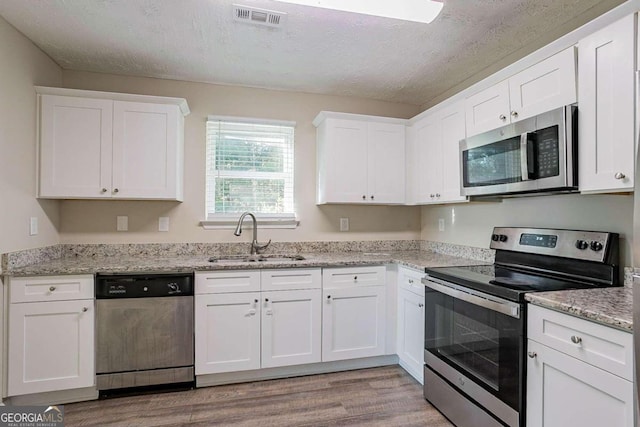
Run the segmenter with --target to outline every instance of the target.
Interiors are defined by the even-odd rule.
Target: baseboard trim
[[[98,390],[94,387],[87,387],[89,388],[84,388],[69,390],[31,394],[8,397],[3,402],[8,406],[42,405],[61,404],[70,403],[98,399]]]

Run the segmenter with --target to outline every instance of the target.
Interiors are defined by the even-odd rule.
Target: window
[[[281,226],[295,226],[293,191],[294,183],[294,131],[295,123],[228,117],[219,117],[209,116],[206,127],[206,219],[204,226],[216,224],[222,226],[235,221],[242,212],[249,211],[255,213],[262,225]]]

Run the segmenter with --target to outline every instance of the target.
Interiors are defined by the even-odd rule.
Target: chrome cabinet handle
[[[582,338],[578,336],[571,336],[571,342],[575,344],[580,344],[582,342]]]
[[[102,188],[101,191],[102,193],[106,193],[108,191],[107,188]]]
[[[500,120],[502,121],[506,121],[507,117],[503,114],[502,113],[499,117]]]
[[[516,111],[512,111],[511,114],[512,117],[517,118],[518,116],[518,112]]]
[[[56,287],[54,286],[50,286],[49,291],[52,292],[56,290]]]
[[[87,312],[88,311],[88,307],[83,307],[82,310],[82,312]]]
[[[532,359],[536,358],[537,357],[537,353],[532,351],[528,352],[528,357]]]
[[[614,178],[617,180],[621,180],[626,178],[626,175],[624,173],[618,172],[614,175]]]

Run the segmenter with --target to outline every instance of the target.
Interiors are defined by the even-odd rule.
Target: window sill
[[[295,229],[299,224],[299,220],[294,216],[281,217],[259,216],[257,220],[258,227],[262,229]],[[239,215],[234,216],[222,216],[201,221],[199,225],[206,230],[225,229],[235,229],[238,223]],[[250,219],[245,218],[244,223],[246,227],[251,225]]]

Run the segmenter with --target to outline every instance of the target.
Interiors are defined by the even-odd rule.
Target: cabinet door
[[[416,164],[417,172],[415,175],[418,182],[414,184],[416,191],[416,203],[420,204],[425,203],[433,202],[438,191],[441,185],[441,173],[442,171],[439,159],[441,154],[440,149],[441,129],[440,124],[435,117],[428,117],[415,124],[415,140],[417,157]]]
[[[595,427],[606,426],[633,427],[633,383],[564,354],[534,341],[528,339],[528,351],[530,356],[527,362],[527,397],[526,426],[531,427],[564,427],[568,426]]]
[[[574,46],[563,51],[522,71],[509,79],[510,108],[511,122],[515,122],[556,108],[575,103],[577,99],[576,76],[576,54]]]
[[[9,304],[8,396],[12,396],[87,387],[93,386],[95,377],[94,352],[94,300],[67,301]]]
[[[493,86],[466,99],[465,104],[466,130],[467,136],[475,135],[504,125],[510,123],[509,84],[506,80]]]
[[[64,198],[111,198],[112,118],[113,101],[107,100],[48,95],[40,95],[40,152],[39,197]]]
[[[441,159],[440,163],[441,179],[441,190],[436,194],[441,194],[437,198],[439,202],[458,202],[465,201],[467,198],[461,195],[460,156],[459,141],[465,138],[465,117],[464,102],[459,102],[443,111],[439,121],[441,128]]]
[[[424,349],[424,297],[401,288],[398,293],[398,313],[397,346],[400,365],[422,384],[423,381]]]
[[[366,195],[368,203],[400,204],[405,202],[405,125],[380,123],[368,123],[367,163],[368,191]]]
[[[319,203],[348,203],[365,202],[367,195],[367,123],[362,121],[337,119],[328,118],[319,128],[318,154],[319,166],[318,199]]]
[[[371,286],[324,290],[323,297],[322,359],[322,361],[331,361],[383,355],[385,351],[385,288],[381,286]]]
[[[262,368],[283,366],[321,362],[321,289],[313,290],[275,291],[262,293]]]
[[[246,293],[197,295],[195,299],[195,371],[196,375],[256,369],[260,369],[260,292]]]
[[[634,178],[634,68],[634,14],[629,16],[579,41],[579,101],[579,189],[584,192],[608,192],[633,190]]]
[[[181,199],[181,191],[178,187],[178,163],[182,161],[181,151],[180,122],[183,118],[178,106],[135,102],[114,101],[113,114],[113,196],[118,198],[141,199],[167,199],[172,200]]]

